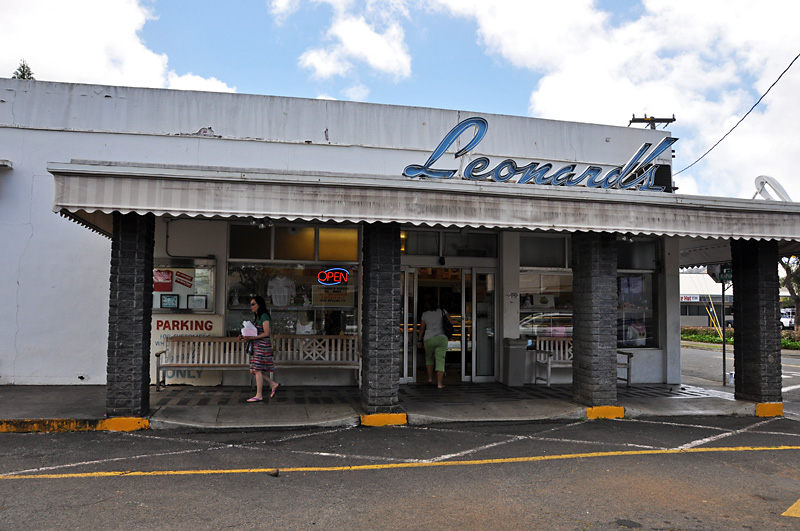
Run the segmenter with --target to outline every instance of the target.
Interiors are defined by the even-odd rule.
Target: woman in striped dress
[[[260,296],[254,296],[250,302],[250,308],[254,315],[253,323],[257,330],[257,336],[244,338],[244,339],[252,341],[252,351],[250,363],[250,372],[255,375],[257,391],[255,396],[246,401],[251,402],[261,402],[263,398],[262,391],[265,383],[269,385],[270,391],[270,398],[274,396],[280,385],[269,377],[274,371],[274,365],[272,347],[270,336],[270,316],[267,310],[264,298]]]

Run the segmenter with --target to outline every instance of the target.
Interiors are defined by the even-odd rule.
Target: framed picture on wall
[[[179,294],[160,294],[160,307],[163,309],[177,309],[179,306]]]
[[[188,309],[207,309],[207,295],[188,295],[187,301],[187,305]]]

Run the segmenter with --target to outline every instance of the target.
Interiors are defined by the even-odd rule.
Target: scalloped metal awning
[[[680,195],[664,193],[527,185],[459,180],[411,179],[405,177],[282,171],[258,169],[144,165],[87,161],[48,164],[48,171],[55,176],[54,210],[108,236],[111,232],[110,217],[112,212],[216,218],[265,218],[322,222],[395,222],[407,225],[487,228],[565,232],[597,232],[682,237],[681,266],[722,262],[729,259],[728,240],[732,238],[779,240],[782,253],[800,252],[800,204],[794,203]]]

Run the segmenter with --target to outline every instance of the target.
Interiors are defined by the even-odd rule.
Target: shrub
[[[715,328],[693,327],[685,327],[681,329],[681,339],[687,341],[721,344],[722,341]],[[729,329],[726,333],[726,344],[732,344],[733,340],[732,334]]]
[[[699,342],[704,343],[721,344],[722,341],[715,328],[701,327],[683,327],[681,330],[681,339],[685,341]],[[781,348],[795,350],[800,350],[800,338],[796,337],[795,332],[791,331],[781,331]],[[726,344],[733,344],[733,334],[731,329],[726,330]]]

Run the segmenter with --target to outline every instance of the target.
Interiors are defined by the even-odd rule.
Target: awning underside
[[[112,212],[219,218],[262,218],[328,222],[378,223],[383,222],[428,226],[490,228],[568,232],[604,232],[637,235],[672,236],[703,239],[683,241],[680,265],[715,263],[729,259],[727,240],[732,238],[779,240],[783,249],[793,253],[800,236],[800,204],[686,196],[663,193],[510,184],[456,180],[416,180],[394,177],[203,168],[171,168],[101,163],[49,164],[48,169],[55,177],[54,210],[77,219],[94,230],[111,233],[107,218]],[[728,258],[720,259],[720,249],[727,251]]]

